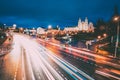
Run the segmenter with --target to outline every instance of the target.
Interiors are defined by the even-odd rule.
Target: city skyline
[[[77,24],[78,19],[81,18],[83,21],[85,17],[88,17],[89,21],[94,23],[100,18],[101,18],[106,21],[110,20],[114,12],[114,8],[116,4],[118,6],[118,10],[120,13],[120,5],[117,4],[120,2],[119,0],[115,0],[114,2],[111,0],[107,1],[101,0],[98,1],[92,0],[85,1],[81,0],[74,0],[64,1],[64,0],[56,2],[57,1],[53,0],[49,1],[49,0],[44,1],[40,0],[42,1],[25,0],[27,1],[22,0],[20,1],[8,2],[4,0],[5,1],[0,1],[0,12],[1,10],[0,18],[0,22],[1,22],[8,25],[17,24],[18,26],[29,27],[36,27],[40,26],[42,27],[46,27],[49,25],[55,26],[58,25],[63,28],[63,27],[72,26],[76,26]]]

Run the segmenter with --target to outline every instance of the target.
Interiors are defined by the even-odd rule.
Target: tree
[[[117,16],[120,16],[119,14],[118,7],[119,6],[115,5],[114,10],[114,12],[109,22],[109,23],[108,27],[111,35],[116,35],[117,25],[115,21],[114,22],[114,18]]]
[[[0,29],[4,30],[5,28],[4,23],[3,25],[0,21]]]
[[[103,19],[99,18],[96,23],[96,29],[97,27],[96,32],[96,33],[100,35],[106,32],[106,23]]]

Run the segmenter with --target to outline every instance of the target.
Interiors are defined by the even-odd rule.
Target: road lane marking
[[[25,65],[24,60],[23,53],[24,55],[24,49],[23,48],[21,50],[22,52],[21,56],[22,54],[22,80],[26,80],[26,75],[25,70],[25,66],[24,63]]]
[[[111,77],[115,79],[120,80],[120,78],[107,73],[100,71],[97,70],[94,72],[105,77]]]

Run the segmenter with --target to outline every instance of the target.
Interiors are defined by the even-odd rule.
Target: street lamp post
[[[117,29],[117,36],[115,46],[115,53],[114,57],[116,57],[117,53],[118,46],[119,40],[119,22],[120,20],[119,19],[120,17],[115,17],[114,20],[118,22]]]

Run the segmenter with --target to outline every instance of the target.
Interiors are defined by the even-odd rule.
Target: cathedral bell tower
[[[86,32],[88,29],[88,20],[86,16],[85,21],[85,28],[84,28]]]
[[[83,29],[81,19],[79,17],[78,23],[78,27],[80,31],[82,31],[82,27]]]

